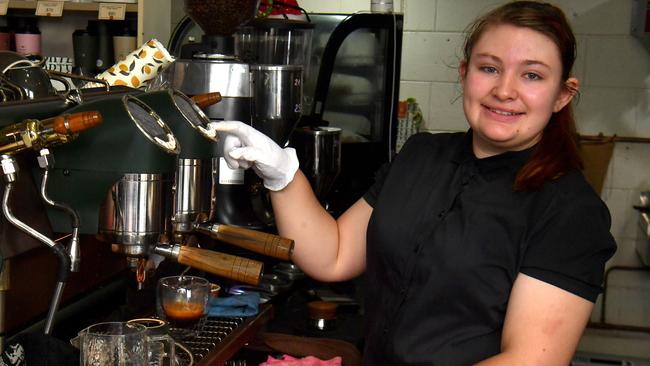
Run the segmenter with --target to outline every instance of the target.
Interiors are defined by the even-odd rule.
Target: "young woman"
[[[571,104],[580,84],[570,73],[575,59],[575,38],[561,10],[550,4],[533,1],[518,1],[505,4],[480,18],[471,26],[459,71],[463,92],[463,108],[470,128],[467,133],[417,134],[410,139],[395,159],[378,173],[375,185],[336,221],[317,202],[304,175],[299,170],[294,150],[282,149],[261,133],[240,122],[222,122],[212,126],[225,134],[225,157],[232,167],[254,168],[271,192],[276,222],[280,234],[295,239],[294,262],[309,275],[324,282],[350,279],[366,271],[365,312],[367,319],[364,359],[366,365],[568,365],[601,289],[605,261],[613,255],[616,246],[609,232],[610,212],[582,176]]]

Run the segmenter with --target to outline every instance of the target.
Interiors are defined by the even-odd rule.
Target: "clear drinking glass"
[[[172,276],[161,278],[158,283],[157,298],[159,316],[169,322],[170,326],[170,336],[181,339],[196,336],[203,324],[207,314],[207,305],[210,297],[211,289],[209,281],[202,277],[190,276]]]
[[[147,328],[141,324],[129,324],[125,322],[106,322],[93,325],[79,332],[80,342],[80,362],[82,366],[143,366],[161,364],[163,358],[174,361],[174,341],[167,335],[154,336],[147,334]],[[170,353],[161,356],[157,355],[152,361],[150,349],[151,345],[160,343],[165,342]]]

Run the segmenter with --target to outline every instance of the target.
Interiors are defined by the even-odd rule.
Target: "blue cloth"
[[[259,293],[253,292],[239,295],[234,295],[227,297],[219,297],[212,299],[208,305],[208,316],[215,317],[247,317],[256,315],[258,312],[260,297]]]

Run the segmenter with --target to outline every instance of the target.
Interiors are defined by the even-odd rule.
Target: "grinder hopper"
[[[186,13],[204,32],[201,44],[192,45],[200,51],[210,54],[232,55],[234,52],[234,40],[233,35],[238,27],[252,20],[256,15],[257,10],[259,6],[259,0],[185,0],[184,3]]]

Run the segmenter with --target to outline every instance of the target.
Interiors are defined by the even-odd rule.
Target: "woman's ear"
[[[559,94],[554,106],[553,111],[558,112],[567,105],[578,92],[579,90],[579,81],[574,77],[569,77],[565,82]]]
[[[459,73],[460,81],[462,84],[465,80],[467,69],[467,61],[463,60],[460,64],[458,69]]]

